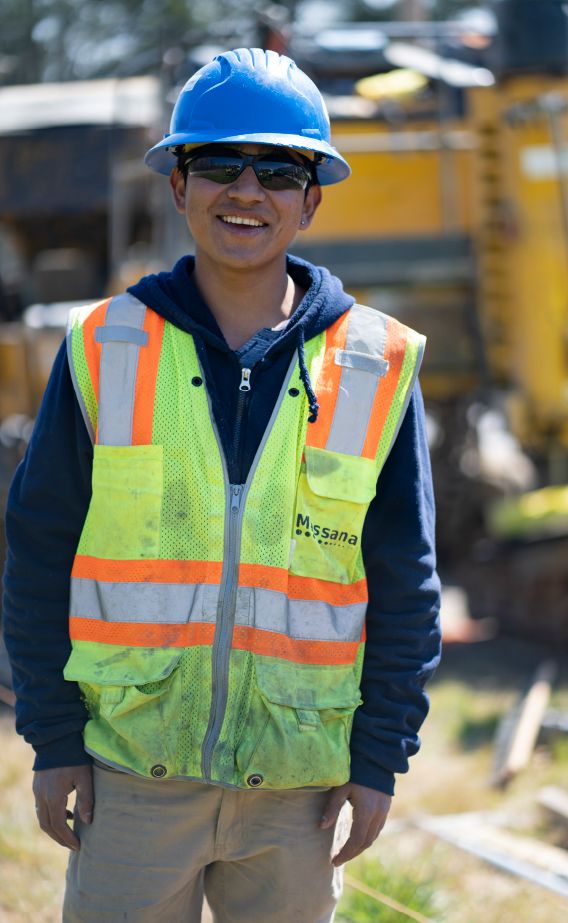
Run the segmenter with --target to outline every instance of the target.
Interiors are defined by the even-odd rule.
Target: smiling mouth
[[[246,218],[229,215],[221,215],[220,218],[224,223],[238,225],[243,225],[251,227],[265,227],[266,223],[254,218]]]

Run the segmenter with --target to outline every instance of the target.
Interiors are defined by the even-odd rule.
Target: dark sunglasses
[[[259,182],[265,188],[272,191],[292,190],[296,189],[305,190],[312,181],[312,174],[309,168],[289,157],[274,152],[251,155],[227,149],[223,152],[196,152],[184,161],[184,167],[189,175],[205,178],[220,184],[229,184],[234,182],[248,166],[252,167]]]

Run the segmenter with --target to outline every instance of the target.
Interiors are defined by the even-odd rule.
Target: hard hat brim
[[[329,185],[347,179],[351,172],[351,168],[339,152],[325,141],[307,138],[301,135],[287,135],[264,133],[223,134],[218,132],[185,132],[168,135],[149,150],[144,157],[145,164],[154,171],[169,176],[176,164],[175,157],[170,149],[177,146],[187,144],[203,145],[212,143],[239,144],[249,143],[279,146],[322,154],[326,159],[317,164],[316,169],[317,178],[320,185]]]

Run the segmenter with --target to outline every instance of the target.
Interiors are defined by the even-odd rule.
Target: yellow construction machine
[[[390,90],[380,81],[361,81],[362,98],[330,100],[334,143],[353,165],[353,177],[327,196],[311,229],[299,242],[298,253],[332,266],[361,301],[392,313],[427,334],[429,339],[421,381],[429,415],[438,508],[438,537],[442,569],[468,587],[473,615],[493,615],[508,629],[556,641],[568,636],[568,486],[568,360],[568,20],[565,6],[554,1],[503,0],[497,5],[496,31],[483,42],[488,48],[453,81],[447,58],[407,43],[395,45],[392,57],[430,73],[426,85],[395,69],[387,74]]]

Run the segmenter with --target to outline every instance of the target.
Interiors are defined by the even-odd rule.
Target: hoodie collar
[[[197,335],[214,347],[223,351],[231,352],[213,315],[203,298],[194,280],[193,273],[195,263],[193,255],[183,256],[170,271],[144,277],[128,291],[167,320],[186,332]],[[297,257],[287,256],[287,270],[292,278],[306,290],[306,294],[284,330],[268,349],[279,350],[288,346],[291,341],[297,342],[300,330],[305,341],[324,331],[354,303],[354,298],[344,292],[341,282],[324,267],[318,267]]]
[[[291,277],[306,290],[304,297],[283,331],[266,350],[266,354],[278,352],[293,345],[298,352],[301,379],[307,395],[309,407],[308,423],[316,423],[319,407],[305,359],[305,341],[324,331],[354,304],[354,298],[344,292],[341,282],[324,267],[318,267],[296,257],[287,256],[287,270]],[[228,353],[232,351],[226,342],[216,321],[198,289],[193,276],[195,262],[193,256],[186,256],[178,261],[171,272],[147,276],[128,289],[130,293],[169,321],[215,348]]]

